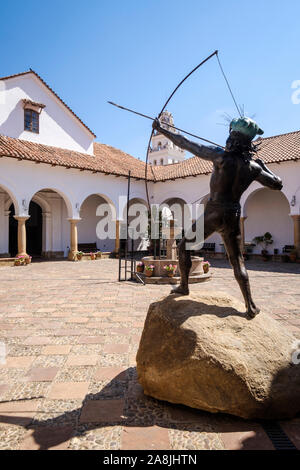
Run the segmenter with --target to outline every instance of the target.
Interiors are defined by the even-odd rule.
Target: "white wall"
[[[1,86],[0,109],[0,134],[12,137],[52,146],[93,154],[93,143],[94,137],[75,117],[42,83],[33,73],[5,80],[0,82]],[[46,105],[40,115],[40,119],[39,134],[24,130],[24,113],[22,99],[26,99]]]
[[[288,202],[286,198],[281,192],[273,191],[269,189],[263,188],[254,193],[247,202],[247,218],[245,221],[245,241],[252,241],[254,237],[263,235],[267,232],[271,233],[273,237],[274,243],[267,248],[271,254],[276,247],[281,254],[284,244],[293,245],[293,221],[289,214],[290,210]],[[260,245],[254,248],[253,253],[260,253],[263,247]]]

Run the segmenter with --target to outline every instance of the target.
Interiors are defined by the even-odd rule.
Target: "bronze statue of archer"
[[[282,190],[282,180],[270,171],[260,159],[252,160],[254,146],[251,139],[264,133],[251,118],[242,117],[231,122],[230,127],[230,134],[227,140],[225,149],[209,147],[192,142],[180,134],[176,134],[164,128],[160,123],[159,119],[155,119],[152,127],[167,137],[177,146],[190,152],[197,157],[211,161],[213,165],[213,170],[210,182],[210,196],[204,212],[204,240],[216,231],[222,236],[226,250],[236,278],[244,298],[248,316],[252,318],[260,312],[252,299],[248,275],[244,263],[241,245],[240,216],[241,211],[240,202],[241,196],[253,181],[257,181],[263,185],[275,190]],[[186,249],[186,238],[182,238],[178,246],[179,265],[181,276],[180,285],[172,292],[184,295],[189,295],[188,279],[191,266],[191,258],[190,251]]]

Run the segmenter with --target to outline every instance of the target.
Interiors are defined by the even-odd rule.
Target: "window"
[[[154,160],[154,164],[156,167],[157,163],[157,160]]]
[[[36,133],[39,133],[39,114],[35,111],[31,109],[25,109],[24,112],[24,130]]]
[[[163,165],[164,162],[162,158],[160,161],[161,166],[162,165]]]

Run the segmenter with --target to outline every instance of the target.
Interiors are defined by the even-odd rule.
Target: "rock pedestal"
[[[185,405],[215,413],[220,412],[228,413],[248,419],[258,418],[269,419],[292,417],[300,411],[300,366],[292,362],[293,345],[296,339],[278,322],[262,312],[255,318],[250,320],[245,317],[245,306],[232,297],[225,295],[210,295],[192,294],[188,296],[171,295],[150,305],[137,355],[137,368],[139,381],[146,394],[158,399]]]

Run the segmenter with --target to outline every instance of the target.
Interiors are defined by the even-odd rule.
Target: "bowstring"
[[[219,66],[222,74],[224,78],[227,85],[229,91],[231,95],[238,112],[241,118],[243,117],[241,113],[240,109],[238,106],[235,98],[228,80],[223,68],[220,61],[219,56],[217,51],[216,55]]]
[[[184,78],[176,87],[167,100],[164,105],[158,116],[159,118],[167,105],[178,89],[189,76],[191,75],[206,62],[215,55],[216,55],[219,67],[223,76],[236,108],[241,118],[243,117],[240,109],[237,103],[230,85],[226,75],[219,59],[218,50],[217,50],[205,59],[199,64],[190,72]],[[146,157],[145,172],[145,178],[146,194],[148,205],[150,211],[150,204],[148,188],[148,180],[147,176],[148,166],[148,160],[150,149],[151,142],[153,135],[154,131],[152,130],[148,144]],[[202,197],[191,203],[193,204],[201,199]]]

